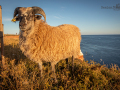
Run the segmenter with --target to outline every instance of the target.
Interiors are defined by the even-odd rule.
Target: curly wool
[[[52,27],[44,22],[45,21],[39,20],[35,22],[35,26],[34,30],[30,31],[20,32],[20,38],[19,36],[20,42],[19,41],[20,48],[24,54],[26,56],[31,60],[32,60],[39,63],[40,61],[53,62],[57,63],[58,62],[62,59],[66,59],[66,58],[74,56],[75,57],[80,54],[80,45],[81,37],[79,28],[73,25],[68,24],[64,24],[56,27]]]

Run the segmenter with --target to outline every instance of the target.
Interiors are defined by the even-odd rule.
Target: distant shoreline
[[[91,34],[92,37],[93,35],[95,36],[98,35],[96,36],[103,35],[120,35],[120,34],[92,34],[94,35]],[[15,35],[17,34],[4,34],[4,36],[19,36],[19,34]],[[88,33],[88,35],[89,35],[89,34]]]
[[[19,33],[18,35],[14,34],[4,34],[4,36],[19,36]]]
[[[19,38],[19,35],[11,34],[4,34],[4,38]]]

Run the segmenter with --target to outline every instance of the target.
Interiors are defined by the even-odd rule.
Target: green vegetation
[[[20,89],[27,90],[120,90],[120,68],[116,65],[111,65],[111,68],[109,69],[103,65],[98,64],[93,61],[92,60],[89,64],[87,61],[81,62],[80,61],[76,59],[75,62],[74,72],[72,72],[72,67],[71,58],[69,58],[69,64],[70,66],[68,70],[65,60],[61,60],[56,66],[56,73],[58,81],[58,83],[55,83],[53,78],[52,75],[51,67],[50,63],[44,63],[43,68],[43,76],[44,77],[40,78],[40,73],[39,69],[38,64],[28,59],[24,56],[19,48],[18,43],[18,39],[11,39],[7,38],[4,40],[5,47],[4,45],[5,51],[4,49],[5,55],[5,59],[6,63],[4,69],[0,61],[0,77],[2,82],[0,82],[0,86],[1,90],[8,90],[6,89],[15,90],[22,90]]]

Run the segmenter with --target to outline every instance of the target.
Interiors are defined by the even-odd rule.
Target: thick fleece
[[[46,23],[42,20],[39,20],[35,22],[35,26],[33,30],[31,31],[20,31],[19,42],[20,48],[24,54],[26,56],[31,60],[32,60],[39,63],[40,62],[44,61],[48,62],[52,62],[57,63],[62,59],[66,59],[66,58],[74,56],[75,57],[79,55],[80,55],[80,48],[81,36],[79,28],[73,25],[68,24],[64,24],[56,27],[52,27]]]

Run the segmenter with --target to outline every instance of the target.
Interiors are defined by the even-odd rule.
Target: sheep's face
[[[19,17],[19,22],[20,20],[19,25],[20,29],[23,30],[27,30],[31,29],[31,28],[33,25],[34,18],[32,14],[30,14],[24,13],[26,14],[21,14]]]
[[[38,15],[36,15],[32,12],[32,8],[28,7],[29,8],[20,8],[19,10],[19,14],[15,17],[16,21],[19,21],[19,26],[20,30],[24,31],[29,30],[33,27],[34,27],[34,23],[36,19],[41,19],[42,16]]]

